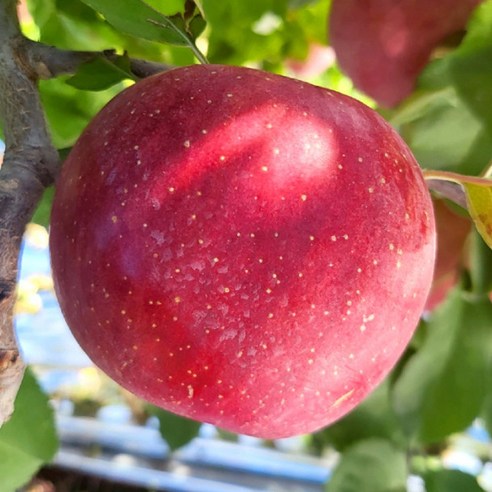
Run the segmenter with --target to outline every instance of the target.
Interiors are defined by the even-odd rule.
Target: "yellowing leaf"
[[[465,190],[467,200],[468,210],[473,220],[478,231],[488,246],[492,248],[492,186],[485,186],[468,183],[463,183]]]
[[[447,171],[433,171],[426,170],[424,174],[428,187],[461,206],[467,209],[474,223],[477,230],[484,240],[487,245],[492,249],[492,179],[489,177],[483,177],[467,176]],[[490,167],[487,172],[486,176],[490,173]]]

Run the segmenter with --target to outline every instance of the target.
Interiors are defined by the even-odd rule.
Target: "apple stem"
[[[191,43],[191,48],[195,56],[201,64],[205,64],[203,65],[209,64],[209,62],[206,57],[198,48],[195,43]]]

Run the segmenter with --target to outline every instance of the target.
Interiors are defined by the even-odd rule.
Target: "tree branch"
[[[30,67],[35,70],[36,76],[41,79],[46,79],[55,77],[59,75],[67,74],[76,72],[80,65],[92,60],[98,56],[103,56],[113,62],[122,57],[113,50],[107,50],[102,52],[84,51],[77,51],[63,50],[37,42],[26,40],[29,45],[27,51]],[[173,67],[165,64],[134,58],[130,58],[130,71],[138,78],[144,78],[157,73],[168,70]]]
[[[20,245],[25,226],[30,219],[45,187],[54,181],[59,166],[57,153],[50,140],[36,85],[37,80],[31,67],[26,52],[27,43],[20,31],[17,16],[15,0],[0,0],[0,118],[3,123],[6,148],[4,160],[0,170],[0,427],[12,414],[15,397],[23,376],[24,368],[15,339],[13,324],[13,308],[15,301],[15,288],[17,276],[17,267]]]

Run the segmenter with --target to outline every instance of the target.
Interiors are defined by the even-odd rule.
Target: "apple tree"
[[[0,473],[12,490],[26,482],[56,452],[56,436],[48,399],[24,365],[15,340],[13,312],[20,241],[31,219],[50,228],[50,249],[56,293],[69,328],[95,364],[119,384],[157,407],[145,407],[161,419],[163,436],[178,446],[195,436],[199,425],[189,419],[214,424],[226,430],[271,439],[303,434],[308,452],[336,449],[341,457],[326,488],[331,492],[405,490],[409,475],[420,475],[428,490],[483,490],[474,476],[447,468],[443,457],[455,438],[475,423],[492,430],[491,356],[492,352],[492,199],[490,173],[492,150],[492,1],[422,0],[286,0],[219,2],[212,0],[50,0],[45,2],[0,0],[0,113],[6,150],[0,173],[0,453]]]

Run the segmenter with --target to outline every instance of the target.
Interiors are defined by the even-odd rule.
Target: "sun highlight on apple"
[[[306,83],[252,69],[215,65],[178,68],[140,81],[117,96],[90,123],[70,153],[58,181],[52,216],[50,244],[56,290],[65,318],[83,349],[102,370],[131,392],[170,411],[232,431],[267,438],[278,438],[315,431],[341,417],[359,403],[387,374],[403,352],[419,320],[431,284],[435,252],[435,227],[431,200],[418,165],[398,134],[374,111],[349,97]]]

